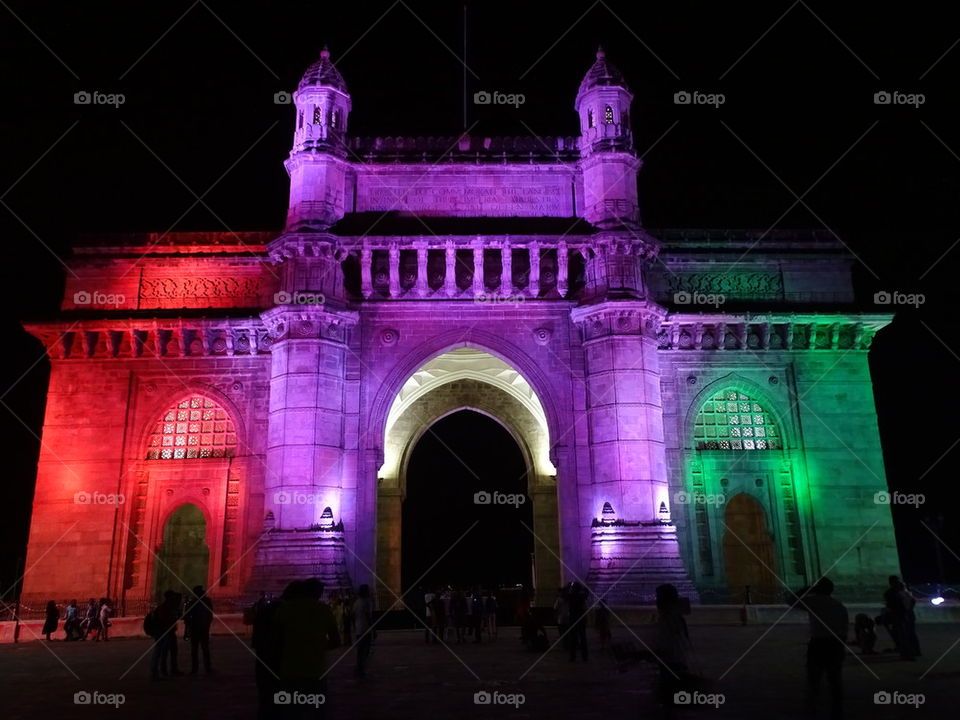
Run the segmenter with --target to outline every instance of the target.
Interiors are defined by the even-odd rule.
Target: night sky
[[[924,294],[922,308],[904,308],[874,343],[871,360],[888,476],[893,489],[926,493],[926,509],[895,514],[906,576],[913,581],[935,578],[934,539],[919,523],[928,507],[944,513],[947,572],[960,580],[960,493],[957,480],[960,337],[955,308],[960,212],[960,132],[955,103],[960,49],[950,7],[937,2],[887,6],[864,2],[668,3],[604,2],[470,3],[467,37],[467,95],[483,89],[526,95],[521,108],[468,106],[472,135],[577,134],[574,94],[601,41],[636,93],[632,113],[636,143],[646,162],[640,176],[642,217],[647,228],[829,228],[857,255],[857,290],[867,309],[876,290]],[[275,92],[291,89],[325,43],[352,92],[351,133],[359,135],[456,135],[463,127],[462,3],[294,2],[43,3],[8,0],[0,5],[0,55],[2,86],[0,189],[2,200],[5,374],[0,385],[0,419],[7,468],[0,538],[0,579],[7,588],[26,537],[49,364],[19,323],[53,314],[59,302],[70,244],[80,232],[143,230],[279,230],[285,217],[288,183],[282,164],[292,140],[294,107],[273,102]],[[682,90],[725,94],[721,108],[676,106],[672,96]],[[925,95],[920,108],[875,105],[874,93],[885,90]],[[124,94],[120,108],[73,104],[76,91]]]

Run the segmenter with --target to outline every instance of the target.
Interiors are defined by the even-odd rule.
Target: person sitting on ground
[[[876,654],[875,646],[877,638],[874,621],[864,613],[859,613],[855,616],[854,629],[855,637],[857,645],[861,648],[861,654],[867,655],[872,654]]]

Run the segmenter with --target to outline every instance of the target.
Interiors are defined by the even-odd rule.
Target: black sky
[[[947,515],[948,569],[960,579],[960,493],[956,476],[960,353],[955,291],[960,225],[960,134],[955,101],[960,50],[950,6],[931,2],[886,6],[868,2],[646,3],[645,2],[469,3],[467,94],[483,89],[525,94],[523,107],[470,109],[473,134],[575,134],[574,95],[600,41],[624,72],[635,93],[633,119],[638,148],[646,158],[640,181],[642,210],[646,227],[830,228],[857,254],[857,288],[866,299],[879,289],[924,293],[927,301],[920,310],[904,309],[875,342],[871,362],[889,481],[894,488],[926,492],[929,506]],[[462,3],[410,2],[37,3],[13,0],[0,7],[0,143],[0,219],[7,256],[2,268],[6,369],[0,390],[0,424],[8,466],[5,518],[0,525],[0,580],[8,582],[26,532],[48,369],[38,346],[20,327],[21,320],[55,313],[65,273],[61,261],[78,231],[278,229],[284,218],[288,185],[282,165],[293,132],[293,107],[273,104],[274,93],[291,88],[326,43],[353,95],[352,133],[454,135],[462,128]],[[932,540],[914,512],[896,514],[906,572],[913,581],[934,577]],[[678,90],[724,92],[728,101],[719,109],[676,106],[671,99]],[[881,89],[925,94],[920,109],[874,105],[872,96]],[[120,109],[73,105],[77,90],[125,94]]]

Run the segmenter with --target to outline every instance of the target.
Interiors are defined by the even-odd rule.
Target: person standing
[[[292,695],[322,695],[324,700],[317,705],[300,707],[301,715],[308,708],[315,708],[314,717],[323,717],[327,692],[327,674],[326,652],[340,644],[339,630],[329,605],[321,601],[324,585],[318,578],[312,578],[301,582],[291,595],[283,599],[274,616],[274,623],[280,645],[280,689]]]
[[[683,606],[677,588],[670,583],[658,586],[655,591],[657,613],[656,630],[656,638],[654,643],[655,657],[659,662],[659,674],[658,691],[659,701],[666,717],[673,717],[675,713],[676,694],[684,688],[685,679],[689,676],[688,654],[691,648],[687,625],[684,616]]]
[[[901,581],[899,584],[899,593],[903,610],[903,617],[904,619],[902,636],[908,659],[912,660],[921,655],[919,640],[916,631],[916,617],[915,612],[916,600],[907,588],[905,584]]]
[[[90,598],[86,609],[84,618],[81,624],[82,631],[81,640],[86,640],[89,634],[97,629],[99,622],[99,608],[95,598]]]
[[[161,674],[166,675],[169,659],[171,675],[181,675],[177,667],[177,658],[175,650],[177,622],[180,616],[180,595],[172,590],[167,590],[161,603],[144,618],[144,631],[154,639],[153,652],[151,660],[151,676],[153,680],[160,680]],[[175,648],[171,653],[171,646]]]
[[[184,614],[185,632],[189,637],[191,645],[191,675],[197,674],[199,667],[199,657],[202,651],[204,672],[211,675],[212,671],[210,656],[210,629],[213,618],[213,604],[202,586],[198,585],[193,588],[192,597]]]
[[[108,629],[111,624],[109,619],[112,614],[112,607],[109,598],[102,598],[100,602],[98,621],[99,623],[95,641],[103,640],[104,642],[108,641]]]
[[[602,598],[597,603],[594,616],[595,622],[595,627],[599,638],[600,650],[605,650],[611,638],[610,621],[610,609]]]
[[[484,608],[487,632],[491,640],[496,640],[498,631],[497,624],[497,615],[498,609],[496,597],[492,589],[484,600]]]
[[[42,630],[42,634],[45,635],[47,642],[51,641],[51,634],[57,631],[59,620],[59,611],[54,601],[50,600],[47,604],[45,612],[45,621]]]
[[[588,659],[586,631],[587,609],[586,605],[587,597],[586,588],[578,582],[573,582],[570,587],[569,594],[570,631],[569,658],[571,662],[575,660],[578,648],[585,663]]]
[[[356,673],[358,677],[362,679],[366,677],[366,666],[371,651],[374,634],[374,630],[372,626],[372,604],[370,598],[369,586],[365,584],[359,586],[356,599],[353,605],[353,613],[357,638],[357,656]]]
[[[807,703],[809,712],[815,711],[821,676],[826,675],[831,701],[831,719],[838,720],[843,717],[842,666],[846,649],[846,641],[848,634],[849,616],[846,607],[831,595],[835,585],[824,576],[807,592],[800,595],[795,602],[808,612],[810,627],[810,639],[808,644],[806,664],[807,674]]]
[[[424,622],[425,632],[425,642],[429,644],[432,640],[436,640],[430,637],[433,633],[433,609],[435,594],[432,590],[427,590],[423,595],[424,602],[425,624]]]
[[[470,598],[470,613],[471,625],[474,635],[474,643],[481,643],[482,614],[483,610],[483,599],[478,588],[475,587]]]
[[[569,647],[569,638],[564,637],[569,624],[569,603],[567,589],[563,587],[558,589],[554,606],[555,617],[560,638],[563,638],[564,643],[564,647]]]
[[[65,633],[64,641],[69,641],[78,639],[78,614],[79,610],[77,604],[77,600],[73,599],[65,611],[64,622],[63,628]]]

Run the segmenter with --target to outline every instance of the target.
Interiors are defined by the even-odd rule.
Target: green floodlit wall
[[[785,587],[798,588],[826,573],[836,584],[838,597],[851,600],[879,600],[889,575],[900,571],[889,505],[875,503],[876,492],[887,489],[867,357],[866,351],[774,352],[770,353],[664,353],[662,364],[666,440],[671,481],[672,517],[679,527],[684,560],[705,601],[742,602],[745,590],[728,584],[724,539],[729,543],[741,540],[727,523],[724,504],[741,492],[756,499],[765,511],[777,578],[768,588],[751,588],[752,602],[780,601]],[[743,393],[758,403],[778,427],[779,448],[759,450],[698,449],[695,434],[696,418],[706,402],[725,389]],[[748,557],[763,556],[762,547],[753,547]]]

